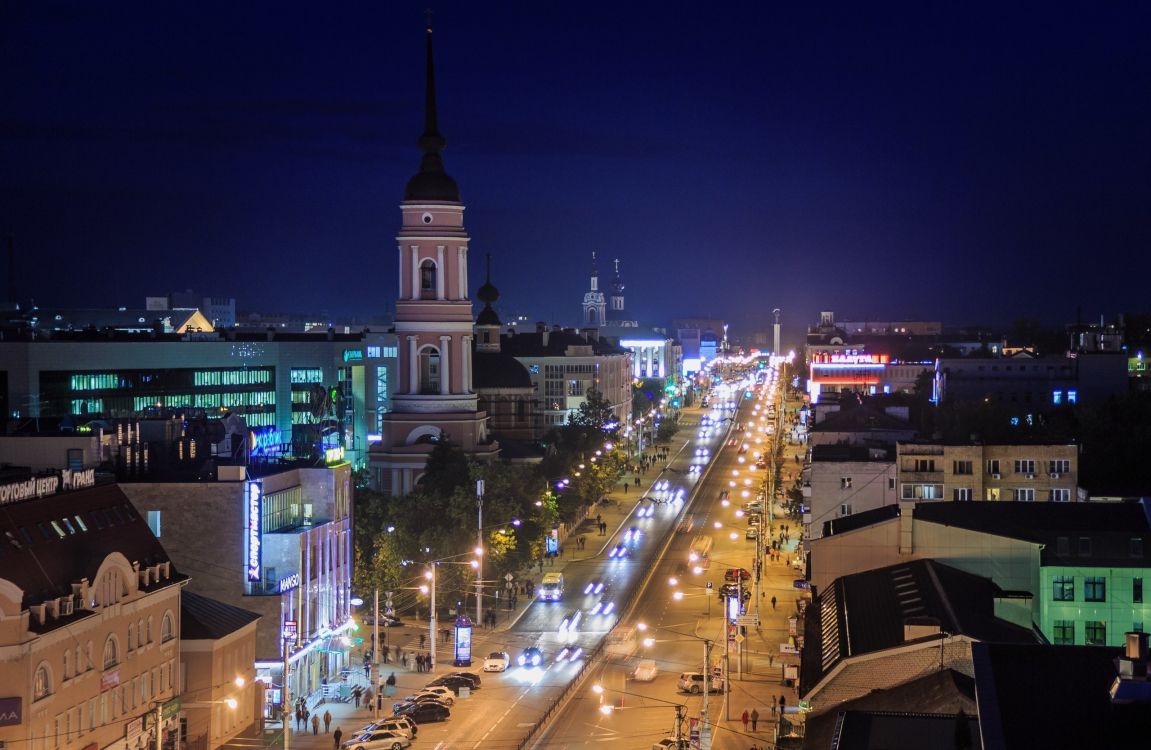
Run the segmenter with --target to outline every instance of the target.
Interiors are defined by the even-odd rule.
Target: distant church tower
[[[583,296],[581,327],[602,327],[606,320],[606,303],[604,293],[599,289],[598,274],[595,251],[592,255],[592,271],[590,281],[590,289]]]
[[[610,326],[623,327],[634,327],[638,325],[636,321],[628,320],[625,312],[624,295],[625,286],[622,281],[619,270],[620,262],[618,258],[614,260],[614,277],[612,282],[607,315],[607,321]]]
[[[469,238],[461,220],[464,209],[456,182],[444,170],[441,152],[446,143],[437,126],[432,30],[429,24],[426,40],[426,91],[423,133],[418,142],[423,152],[419,171],[408,181],[401,206],[402,224],[398,237],[399,285],[394,329],[399,341],[398,387],[392,397],[392,411],[383,416],[381,441],[373,445],[369,455],[375,487],[392,495],[409,494],[424,471],[427,457],[436,442],[445,438],[475,457],[492,458],[498,454],[499,445],[488,438],[486,413],[479,411],[472,385],[472,306],[467,289],[467,255]]]

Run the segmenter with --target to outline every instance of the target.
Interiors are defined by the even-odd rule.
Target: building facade
[[[286,648],[291,666],[291,693],[298,696],[317,691],[325,678],[334,677],[349,664],[342,636],[351,626],[352,543],[351,522],[351,466],[346,462],[322,468],[259,467],[266,473],[248,473],[244,467],[222,467],[219,482],[140,482],[121,485],[171,556],[191,575],[190,591],[259,615],[255,645],[257,676],[267,683],[282,684],[282,666]],[[268,690],[266,712],[269,716],[276,696]],[[204,539],[214,540],[210,554],[205,552]],[[286,642],[284,632],[295,632]]]
[[[917,500],[1055,502],[1072,502],[1078,500],[1078,447],[1073,444],[963,445],[947,445],[931,443],[902,442],[897,445],[899,500]]]
[[[38,418],[67,419],[78,425],[101,419],[143,419],[176,415],[218,418],[228,413],[243,417],[247,427],[260,433],[259,443],[299,451],[317,446],[340,447],[357,466],[365,462],[369,440],[380,431],[396,387],[398,354],[396,336],[387,333],[333,334],[278,334],[202,333],[179,336],[55,332],[50,338],[19,334],[0,340],[0,385],[5,385],[10,417],[35,423]]]
[[[1151,616],[1142,586],[1151,574],[1151,552],[1147,543],[1151,536],[1151,505],[1142,500],[1137,503],[901,503],[828,523],[823,536],[811,542],[811,583],[818,591],[842,576],[914,559],[930,558],[994,581],[1005,590],[1031,593],[1031,620],[1050,642],[1079,645],[1121,645],[1126,631],[1141,629]]]
[[[137,750],[157,747],[157,730],[162,748],[175,748],[179,723],[179,653],[181,589],[187,578],[178,571],[123,492],[112,484],[60,492],[62,485],[92,485],[93,472],[43,475],[0,487],[0,527],[5,541],[0,546],[0,716],[0,745],[31,750],[82,750],[86,748]]]

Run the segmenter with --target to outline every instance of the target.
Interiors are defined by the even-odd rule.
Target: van
[[[658,668],[655,660],[651,659],[644,659],[639,661],[632,674],[632,678],[639,682],[650,682],[654,680],[658,673]]]
[[[545,573],[537,590],[539,599],[543,601],[558,601],[562,599],[564,591],[564,578],[562,573],[554,572]]]
[[[699,694],[703,692],[705,683],[709,683],[707,689],[712,693],[725,691],[724,690],[722,677],[713,676],[709,681],[702,673],[696,672],[685,672],[680,675],[677,685],[678,690],[692,694]]]

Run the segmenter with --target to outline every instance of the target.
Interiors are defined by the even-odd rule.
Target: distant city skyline
[[[748,3],[706,9],[693,3],[555,6],[436,3],[439,104],[446,169],[460,185],[473,252],[472,289],[483,281],[482,254],[490,252],[502,306],[553,323],[576,325],[594,250],[605,273],[619,257],[630,316],[658,326],[675,317],[722,317],[741,327],[770,328],[771,308],[782,308],[785,329],[803,330],[828,309],[845,319],[923,319],[1004,326],[1024,316],[1052,325],[1145,309],[1149,144],[1149,53],[1142,39],[1151,11],[1139,3],[1035,5],[771,7]],[[423,4],[396,4],[317,13],[307,4],[159,6],[130,2],[108,7],[25,2],[6,7],[0,33],[7,106],[0,116],[0,234],[16,236],[19,299],[53,307],[143,306],[144,296],[192,288],[201,294],[234,296],[239,309],[375,317],[394,308],[396,235],[404,183],[418,166],[423,83]]]

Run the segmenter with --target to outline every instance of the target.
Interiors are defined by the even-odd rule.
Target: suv
[[[354,738],[343,743],[342,747],[348,750],[402,750],[410,746],[412,741],[408,736],[397,732],[382,730],[377,730],[370,732],[366,732]]]
[[[711,682],[707,688],[709,692],[713,693],[718,692],[723,692],[723,682],[721,678],[712,678],[709,682],[704,674],[697,672],[683,672],[680,676],[677,687],[680,691],[695,694],[699,694],[703,692],[705,683]]]
[[[380,731],[388,731],[400,734],[404,734],[413,740],[418,732],[418,726],[411,720],[406,717],[393,717],[379,720],[363,728],[357,735]]]

